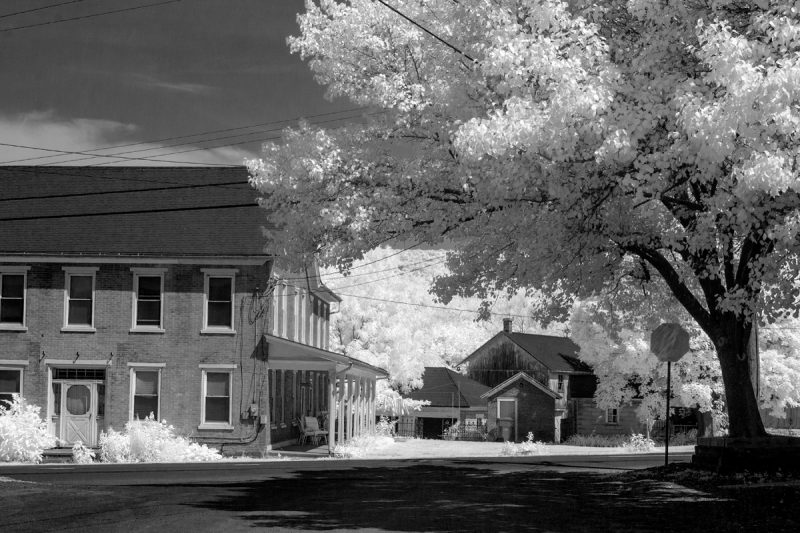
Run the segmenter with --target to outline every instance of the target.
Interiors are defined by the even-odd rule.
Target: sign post
[[[670,427],[669,419],[670,411],[671,383],[671,363],[680,360],[689,350],[689,333],[678,324],[674,323],[664,323],[659,326],[652,332],[650,347],[652,353],[661,361],[667,361],[666,419],[665,428],[665,466],[668,466]]]

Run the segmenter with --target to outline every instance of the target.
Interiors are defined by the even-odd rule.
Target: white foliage
[[[158,421],[149,416],[147,419],[131,421],[126,424],[124,432],[118,432],[112,429],[101,433],[99,440],[101,452],[101,461],[116,463],[157,462],[189,462],[212,461],[221,459],[219,452],[204,445],[198,444],[176,434],[173,426],[169,425],[164,421]]]
[[[21,397],[15,394],[13,401],[10,405],[0,402],[0,462],[24,462],[37,463],[41,462],[43,451],[48,448],[54,447],[56,443],[55,438],[48,434],[46,421],[40,417],[40,407],[28,403]]]

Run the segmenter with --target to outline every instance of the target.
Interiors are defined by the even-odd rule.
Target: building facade
[[[321,284],[317,271],[296,276],[279,271],[265,249],[262,215],[244,167],[204,168],[1,167],[3,211],[0,236],[0,400],[18,394],[41,408],[50,430],[63,446],[78,442],[95,446],[102,431],[122,428],[127,421],[149,417],[168,421],[182,434],[228,450],[268,449],[297,439],[300,416],[317,416],[328,423],[330,444],[367,430],[375,421],[369,415],[374,406],[375,380],[386,375],[382,370],[328,350],[328,317],[340,299]]]

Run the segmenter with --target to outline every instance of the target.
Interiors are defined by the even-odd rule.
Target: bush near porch
[[[21,397],[15,394],[11,402],[4,401],[0,403],[0,462],[22,462],[37,463],[41,462],[44,449],[53,447],[56,443],[55,438],[48,434],[46,421],[40,417],[40,407],[28,403]]]

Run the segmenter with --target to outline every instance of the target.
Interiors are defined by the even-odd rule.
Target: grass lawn
[[[358,458],[369,459],[426,458],[483,457],[500,457],[505,443],[489,442],[454,441],[425,439],[403,439],[393,440],[389,438],[376,438],[370,445],[363,448],[363,454]],[[541,456],[556,455],[610,455],[630,452],[623,447],[590,447],[549,444],[543,444]],[[671,446],[670,450],[676,452],[693,451],[694,445],[689,446]],[[663,453],[663,447],[655,447],[651,453]]]

